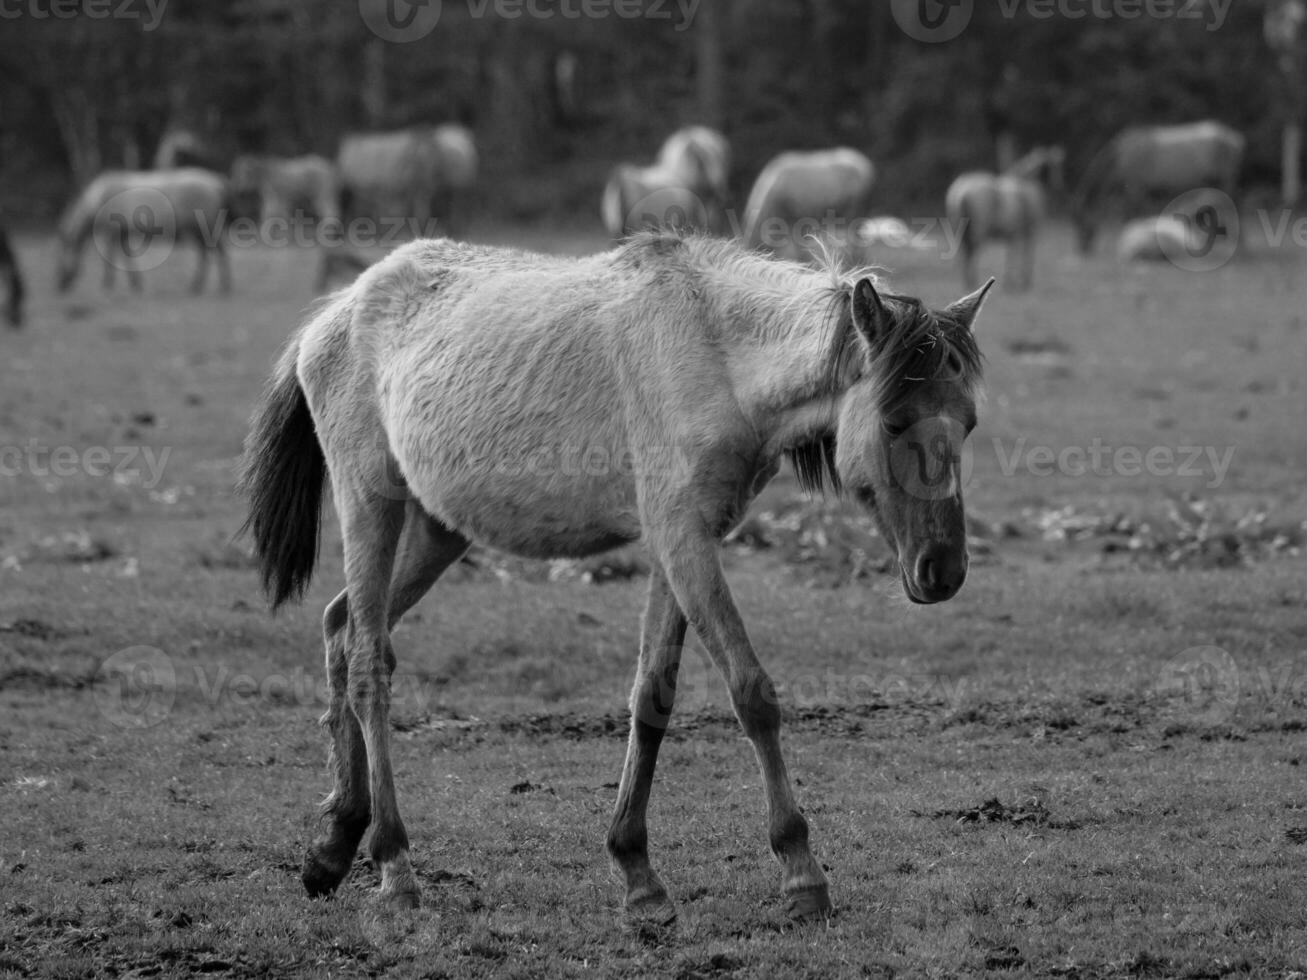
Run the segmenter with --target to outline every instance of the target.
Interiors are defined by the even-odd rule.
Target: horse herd
[[[204,288],[210,254],[217,260],[220,289],[230,289],[230,268],[224,245],[224,229],[235,213],[254,212],[260,221],[291,220],[302,214],[316,219],[323,241],[339,245],[342,222],[352,214],[404,214],[426,229],[437,214],[448,229],[456,225],[461,212],[459,197],[474,184],[479,158],[471,133],[461,125],[446,125],[389,132],[345,135],[335,161],[314,154],[288,158],[246,155],[236,157],[227,176],[199,164],[207,161],[197,143],[183,134],[166,135],[155,158],[155,170],[106,170],[88,183],[66,208],[58,227],[57,288],[63,293],[76,282],[86,245],[94,239],[105,262],[105,287],[112,287],[116,268],[124,268],[131,288],[140,290],[143,258],[153,242],[194,242],[201,258],[191,288],[198,293]],[[20,322],[22,288],[17,266],[0,227],[0,270],[9,273],[11,324]],[[322,287],[331,271],[342,265],[357,270],[368,264],[344,248],[325,249],[319,276]]]
[[[186,133],[170,133],[161,144],[152,171],[108,171],[93,179],[68,206],[59,224],[58,289],[69,290],[78,275],[85,245],[94,238],[105,261],[105,286],[111,287],[116,268],[123,268],[133,289],[140,289],[142,257],[152,239],[195,242],[200,258],[191,289],[198,293],[205,284],[210,253],[217,260],[219,288],[230,288],[230,272],[221,228],[235,211],[255,212],[262,221],[312,215],[326,244],[319,270],[319,289],[337,270],[359,271],[369,263],[341,244],[339,232],[348,215],[403,215],[420,235],[436,217],[447,235],[461,231],[478,170],[478,151],[471,132],[459,124],[345,135],[334,160],[311,154],[291,158],[239,155],[225,176],[203,166],[200,145]],[[1105,217],[1128,217],[1117,246],[1122,259],[1161,258],[1168,242],[1182,248],[1194,233],[1194,215],[1176,209],[1156,215],[1158,204],[1202,187],[1230,207],[1245,148],[1244,136],[1217,121],[1127,128],[1102,147],[1090,160],[1074,193],[1066,193],[1061,147],[1038,147],[1001,173],[971,170],[951,184],[945,198],[946,219],[955,231],[963,282],[974,288],[977,253],[990,241],[1006,243],[1009,283],[1018,290],[1031,287],[1037,237],[1055,198],[1068,209],[1082,253],[1091,251]],[[622,164],[612,169],[599,206],[605,228],[615,240],[648,228],[677,227],[733,237],[753,248],[801,261],[832,250],[863,258],[877,227],[867,214],[877,168],[863,152],[847,147],[778,154],[760,170],[740,216],[730,207],[731,147],[725,136],[706,126],[688,126],[672,133],[651,165]],[[8,284],[4,318],[14,327],[22,322],[24,284],[13,249],[0,225],[0,275]]]
[[[779,154],[763,167],[753,184],[740,221],[729,208],[724,174],[730,170],[729,146],[724,137],[703,127],[689,127],[672,134],[651,166],[618,165],[604,192],[602,212],[607,230],[615,239],[644,228],[675,225],[736,236],[751,248],[765,248],[788,258],[803,259],[833,246],[856,253],[873,225],[866,211],[877,170],[867,155],[848,147]],[[1201,188],[1222,192],[1231,202],[1245,147],[1244,136],[1219,122],[1205,121],[1190,124],[1128,128],[1113,138],[1091,160],[1074,194],[1067,201],[1081,251],[1089,254],[1104,218],[1113,214],[1137,219],[1124,227],[1119,251],[1125,260],[1154,257],[1140,242],[1141,229],[1155,237],[1185,228],[1185,213],[1138,218],[1179,195]],[[961,174],[949,187],[945,200],[947,221],[957,232],[959,262],[966,285],[975,286],[977,253],[989,240],[1007,243],[1009,280],[1016,289],[1031,287],[1037,236],[1053,198],[1066,198],[1063,149],[1040,146],[1000,173],[974,171]]]

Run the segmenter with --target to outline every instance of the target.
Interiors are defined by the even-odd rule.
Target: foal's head
[[[962,585],[968,569],[961,448],[976,424],[976,394],[981,372],[980,356],[972,331],[974,320],[993,281],[942,311],[927,310],[917,299],[879,295],[870,280],[862,279],[853,288],[850,303],[851,326],[864,358],[864,371],[842,397],[835,436],[835,470],[842,486],[874,514],[884,536],[895,550],[906,595],[916,603],[932,603],[952,598]]]

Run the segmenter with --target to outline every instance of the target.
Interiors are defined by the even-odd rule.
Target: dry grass
[[[244,550],[229,540],[243,517],[229,487],[247,416],[274,352],[311,298],[314,257],[295,251],[237,253],[235,298],[184,296],[190,256],[147,279],[147,296],[103,298],[94,284],[59,302],[43,287],[50,242],[20,241],[35,283],[29,330],[0,338],[0,445],[137,451],[136,472],[0,477],[0,813],[0,976],[312,975],[478,976],[1290,976],[1307,971],[1307,795],[1303,791],[1307,573],[1289,546],[1231,566],[1137,561],[1093,537],[1045,537],[1037,516],[1060,510],[1165,527],[1166,502],[1194,492],[1220,516],[1264,510],[1288,528],[1304,519],[1301,357],[1300,254],[1255,252],[1211,275],[1120,272],[1104,258],[1082,266],[1059,239],[1045,249],[1036,293],[996,296],[981,323],[991,391],[975,440],[970,488],[978,559],[962,595],[932,610],[908,609],[876,567],[875,538],[819,507],[776,547],[728,549],[729,572],[757,643],[787,699],[787,750],[840,911],[830,923],[796,928],[784,922],[762,824],[759,776],[701,653],[689,656],[683,710],[663,754],[651,816],[653,850],[682,907],[678,930],[656,934],[625,930],[601,845],[623,751],[624,707],[643,585],[638,575],[604,584],[486,555],[443,582],[400,628],[395,742],[399,787],[428,904],[415,915],[389,917],[373,907],[363,864],[334,902],[305,901],[295,876],[316,801],[327,788],[317,615],[339,581],[338,539],[328,531],[325,563],[308,602],[274,619],[265,613]],[[1037,474],[1029,468],[1031,447],[1090,447],[1095,439],[1113,447],[1234,447],[1226,475]],[[110,655],[141,646],[160,651],[173,675],[152,701],[124,702],[103,667]],[[886,256],[901,287],[940,303],[958,293],[953,272],[918,256]],[[793,486],[782,481],[758,512],[793,513]]]

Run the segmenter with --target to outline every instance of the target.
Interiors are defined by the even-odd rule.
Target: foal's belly
[[[640,538],[641,530],[633,487],[599,479],[540,480],[497,474],[480,476],[474,472],[446,477],[432,485],[410,487],[424,507],[437,518],[473,541],[529,558],[583,557],[605,551]]]

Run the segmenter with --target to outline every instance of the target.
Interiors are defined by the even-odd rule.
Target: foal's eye
[[[868,485],[855,487],[852,492],[855,499],[858,503],[868,507],[874,506],[875,502],[875,491]]]
[[[900,425],[887,422],[882,422],[882,428],[891,440],[895,440],[902,436],[907,430],[907,426]]]

